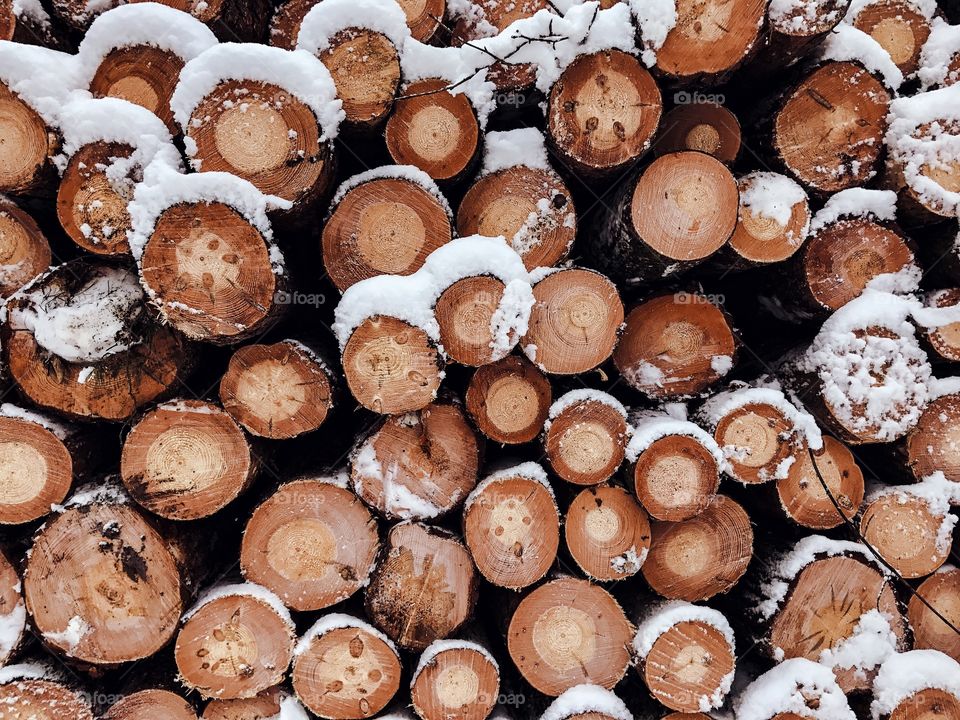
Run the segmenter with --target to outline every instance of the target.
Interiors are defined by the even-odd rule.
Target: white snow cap
[[[335,192],[330,203],[331,210],[353,189],[365,183],[380,179],[396,179],[408,181],[417,185],[434,196],[445,210],[450,219],[454,216],[447,200],[433,179],[421,169],[412,165],[385,165],[356,174],[342,182]]]
[[[488,132],[484,138],[484,154],[481,174],[489,174],[511,167],[521,166],[550,171],[551,167],[548,160],[544,136],[537,128],[530,127],[498,132]]]
[[[148,46],[172,53],[187,62],[219,42],[208,26],[188,13],[154,2],[143,2],[123,5],[110,9],[97,17],[86,32],[78,48],[79,75],[84,87],[89,84],[103,60],[113,49],[138,46]]]
[[[545,423],[544,430],[549,430],[551,421],[570,408],[582,403],[595,402],[606,405],[613,409],[625,419],[627,418],[627,411],[620,401],[608,393],[598,390],[587,388],[582,388],[569,391],[553,402],[548,411],[548,418]]]
[[[645,65],[652,67],[656,62],[656,52],[663,46],[670,31],[675,27],[678,17],[676,0],[629,0],[629,5],[639,30],[642,48],[641,57]]]
[[[11,403],[2,403],[0,406],[0,416],[10,418],[26,421],[40,426],[52,432],[58,439],[63,440],[67,439],[70,435],[70,431],[67,426],[51,419],[46,415],[32,410],[28,410]]]
[[[891,90],[896,91],[904,80],[903,74],[891,58],[888,52],[870,35],[848,24],[840,24],[828,35],[819,52],[820,60],[843,61],[854,61],[859,63],[869,72],[878,78]]]
[[[351,28],[372,30],[385,36],[400,51],[411,35],[404,12],[394,0],[325,0],[312,7],[302,20],[297,40],[297,47],[315,55],[329,48],[331,38],[339,32]]]
[[[64,681],[64,675],[57,669],[53,666],[44,662],[39,663],[22,663],[7,666],[0,669],[0,685],[4,685],[21,680],[39,680]]]
[[[926,649],[911,651],[891,656],[881,667],[874,682],[873,690],[874,699],[870,709],[875,720],[891,713],[903,702],[916,693],[928,689],[938,689],[960,698],[960,663],[945,654],[935,650]]]
[[[494,657],[487,649],[475,642],[455,639],[442,639],[433,641],[422,653],[411,679],[411,688],[416,681],[421,672],[441,653],[451,650],[469,650],[480,654],[492,664],[494,668],[499,669],[499,665]]]
[[[171,106],[177,123],[185,129],[196,106],[221,83],[231,80],[252,80],[279,86],[290,93],[312,110],[322,131],[321,141],[331,141],[337,136],[339,124],[345,116],[330,73],[320,60],[305,50],[286,50],[281,48],[251,43],[224,43],[212,47],[186,63],[171,99]]]
[[[769,720],[780,713],[794,713],[802,717],[817,720],[856,720],[856,716],[849,706],[847,698],[837,683],[835,675],[831,669],[804,658],[793,658],[782,662],[756,679],[746,687],[735,703],[736,720]]]
[[[431,253],[418,271],[408,276],[384,275],[367,279],[353,285],[345,291],[336,309],[333,328],[342,351],[353,332],[365,319],[379,315],[397,318],[422,329],[435,343],[439,344],[439,328],[433,311],[435,303],[446,288],[459,280],[475,276],[488,275],[501,280],[506,287],[499,305],[491,320],[494,359],[500,359],[508,354],[526,331],[530,313],[534,300],[528,274],[521,258],[501,237],[493,238],[475,235],[455,239]]]
[[[740,205],[750,210],[752,214],[771,219],[783,227],[787,226],[791,218],[793,209],[796,205],[807,201],[807,194],[797,182],[786,176],[775,172],[755,171],[741,178],[746,187],[740,194]],[[796,244],[800,244],[805,237],[807,228],[804,229],[800,237],[795,240]]]
[[[589,713],[597,713],[606,715],[616,720],[633,720],[634,717],[622,700],[611,691],[597,685],[581,684],[568,689],[555,699],[541,716],[539,720],[565,720],[571,716]]]
[[[924,89],[928,89],[945,84],[949,81],[956,82],[960,79],[956,71],[951,72],[950,66],[956,56],[960,51],[960,25],[952,25],[938,17],[934,17],[932,24],[932,30],[922,50],[917,75]]]
[[[192,607],[183,615],[182,622],[186,622],[205,606],[217,600],[225,598],[250,597],[271,608],[285,623],[290,628],[291,633],[296,629],[289,611],[278,596],[263,586],[249,582],[232,584],[226,583],[213,586],[203,593]]]
[[[295,647],[294,655],[298,656],[307,651],[314,640],[334,630],[344,628],[352,628],[361,630],[379,639],[396,652],[396,648],[392,640],[379,630],[363,620],[345,613],[330,613],[319,618],[301,638]]]
[[[555,504],[555,493],[548,479],[547,474],[541,465],[535,462],[525,462],[519,464],[503,468],[495,471],[486,476],[470,493],[463,506],[464,514],[468,511],[471,506],[490,485],[503,480],[519,477],[535,481],[543,486],[549,493]]]
[[[699,622],[715,628],[723,634],[732,650],[735,646],[734,633],[725,616],[720,612],[711,608],[682,601],[669,601],[655,606],[638,624],[633,643],[634,650],[641,659],[646,657],[659,637],[676,625],[687,622]]]
[[[48,125],[57,126],[64,106],[80,85],[74,56],[42,47],[0,40],[0,81],[40,115]]]
[[[650,411],[640,411],[631,415],[631,436],[626,449],[626,457],[631,462],[636,462],[640,455],[656,441],[665,437],[678,435],[694,439],[713,456],[719,468],[723,466],[723,453],[713,437],[699,426],[685,419],[675,417],[666,412]]]
[[[824,227],[843,218],[868,217],[881,221],[896,221],[896,209],[897,195],[894,191],[859,188],[851,188],[836,193],[829,198],[821,210],[816,213],[811,223],[811,233],[815,233]]]

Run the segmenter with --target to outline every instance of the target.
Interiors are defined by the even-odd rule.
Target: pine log
[[[560,520],[554,494],[541,467],[532,462],[516,467],[498,471],[481,482],[466,499],[463,512],[463,529],[465,542],[481,575],[493,585],[518,590],[529,586],[543,578],[555,561],[559,544]]]
[[[485,720],[498,702],[500,683],[500,675],[497,663],[486,649],[476,643],[461,641],[438,641],[427,648],[421,656],[410,684],[411,703],[416,714],[423,720],[447,720],[452,717],[464,720]]]
[[[101,491],[80,492],[69,502],[66,509],[44,525],[37,535],[26,563],[23,581],[24,600],[34,626],[49,649],[83,666],[103,669],[151,657],[173,638],[183,607],[183,570],[175,546],[162,537],[116,488],[108,486]]]
[[[55,131],[48,126],[38,112],[4,83],[0,81],[0,136],[3,140],[0,150],[0,192],[18,195],[47,195],[57,174],[52,161],[59,151],[60,141]]]
[[[654,698],[670,709],[689,713],[707,708],[714,709],[723,704],[732,682],[737,658],[732,629],[723,614],[713,609],[681,603],[667,603],[653,607],[638,623],[638,628],[633,647],[639,658],[638,669],[640,676]]]
[[[819,0],[815,2],[808,2],[778,6],[768,12],[768,26],[764,37],[765,43],[751,64],[750,71],[764,79],[775,77],[775,73],[812,54],[833,29],[843,20],[851,0]]]
[[[803,562],[789,563],[789,570],[794,571],[801,565],[795,576],[782,578],[777,582],[789,584],[789,590],[773,616],[769,639],[774,653],[779,658],[802,657],[817,661],[824,651],[834,649],[853,635],[862,615],[872,610],[882,612],[901,646],[904,640],[905,626],[893,589],[883,574],[861,556],[849,553],[825,557],[821,554],[805,553]],[[840,687],[846,692],[870,687],[875,672],[875,668],[835,667],[835,673]]]
[[[447,287],[436,301],[434,315],[440,330],[440,342],[450,359],[461,364],[476,367],[494,362],[502,356],[502,350],[495,348],[496,340],[494,331],[498,310],[504,298],[505,286],[501,280],[488,275],[477,275],[458,280]],[[510,340],[515,343],[518,338],[514,332]]]
[[[619,50],[607,50],[581,56],[568,65],[551,89],[547,109],[547,139],[556,155],[579,174],[589,177],[615,176],[637,160],[649,147],[659,122],[662,108],[660,91],[652,77],[636,58]]]
[[[552,389],[549,381],[537,367],[521,356],[511,355],[499,361],[478,368],[471,378],[465,397],[466,408],[480,432],[489,439],[502,444],[518,444],[533,440],[539,433],[547,418],[552,398]]]
[[[139,720],[152,717],[164,720],[197,720],[197,715],[194,708],[185,700],[177,694],[164,690],[154,689],[137,692],[124,697],[111,706],[102,720]]]
[[[163,404],[151,410],[135,423],[124,441],[121,459],[121,476],[128,491],[137,503],[156,515],[171,520],[194,520],[213,515],[238,497],[252,483],[258,468],[258,463],[242,430],[226,412],[214,404],[195,400],[178,400]]]
[[[960,694],[955,692],[931,687],[913,693],[898,704],[889,715],[880,715],[888,720],[924,720],[928,718],[946,717],[950,718],[960,713]]]
[[[807,712],[819,713],[823,709],[828,708],[839,717],[853,718],[857,717],[851,709],[847,697],[837,683],[830,668],[803,658],[792,658],[779,663],[755,679],[743,689],[736,701],[735,708],[738,716],[752,718],[756,720],[801,720]],[[681,720],[687,716],[671,716],[672,720]]]
[[[619,580],[635,575],[640,569],[649,551],[651,534],[647,514],[627,491],[617,486],[603,485],[584,489],[572,501],[564,518],[564,536],[567,548],[576,563],[588,577],[601,581]]]
[[[289,607],[298,611],[314,611],[324,609],[349,597],[367,583],[380,547],[376,520],[353,493],[327,479],[303,479],[284,484],[255,510],[245,528],[240,555],[241,570],[247,579],[272,591]]]
[[[776,173],[756,172],[742,177],[738,180],[740,203],[737,224],[727,245],[720,254],[726,254],[725,264],[732,269],[739,270],[781,262],[793,256],[806,241],[812,217],[806,193],[792,180]],[[792,205],[786,206],[790,200],[795,200]]]
[[[324,266],[328,275],[341,292],[359,281],[382,274],[409,275],[420,269],[429,254],[452,239],[451,221],[445,203],[433,193],[413,180],[400,177],[378,177],[353,186],[335,202],[323,228],[322,243]]]
[[[624,460],[627,437],[626,411],[616,400],[609,396],[572,391],[558,399],[551,408],[550,415],[544,426],[543,444],[550,467],[560,478],[576,485],[596,485],[611,478]]]
[[[446,12],[447,0],[397,0],[407,17],[407,24],[414,39],[424,43],[429,43],[437,34],[442,26],[442,22]]]
[[[399,319],[383,315],[378,315],[366,319],[357,326],[343,349],[342,358],[343,371],[348,385],[356,401],[368,409],[381,414],[400,414],[424,408],[435,399],[442,377],[442,361],[436,347],[423,330]]]
[[[863,185],[877,172],[887,126],[887,114],[890,102],[890,93],[879,80],[856,62],[827,62],[812,72],[794,89],[786,95],[775,116],[770,140],[776,156],[789,173],[814,192],[827,193]]]
[[[551,170],[517,165],[493,172],[481,175],[465,194],[457,212],[457,230],[460,237],[477,234],[489,237],[503,236],[521,256],[527,269],[555,266],[568,256],[576,234],[576,213],[570,192],[558,175]]]
[[[260,587],[248,584],[215,587],[202,597],[194,607],[186,613],[174,647],[174,653],[181,683],[206,698],[229,699],[250,698],[283,681],[293,656],[295,629],[288,613],[277,597]]]
[[[436,181],[446,184],[452,184],[466,177],[478,158],[481,139],[476,113],[467,96],[450,92],[449,83],[441,79],[423,79],[405,85],[397,99],[385,129],[387,149],[394,162],[399,165],[415,165]]]
[[[141,281],[170,324],[188,337],[217,344],[233,343],[259,335],[276,319],[281,309],[277,301],[285,290],[286,276],[281,266],[275,264],[275,249],[271,241],[236,210],[225,203],[186,202],[169,207],[160,214],[139,259]]]
[[[955,322],[940,326],[926,329],[926,340],[928,344],[932,361],[941,360],[947,362],[960,362],[960,323]],[[928,294],[925,299],[925,306],[933,308],[948,308],[960,305],[960,287],[940,290]]]
[[[677,4],[677,22],[656,54],[656,69],[673,83],[714,85],[721,83],[747,59],[760,40],[760,31],[764,24],[766,5],[762,0],[707,0],[703,2],[695,0],[680,0]]]
[[[268,40],[269,44],[289,50],[296,49],[299,34],[304,16],[322,0],[284,0],[275,7],[270,23]]]
[[[4,554],[0,553],[0,627],[4,628],[0,636],[0,666],[7,666],[16,655],[27,635],[27,615],[22,593],[23,586],[21,579],[16,570]]]
[[[960,456],[957,452],[957,443],[960,438],[960,395],[950,394],[932,400],[920,416],[916,426],[906,435],[906,465],[918,481],[940,471],[948,481],[960,481]]]
[[[379,713],[391,700],[399,689],[401,670],[400,659],[392,643],[385,635],[361,620],[342,614],[332,614],[320,618],[299,642],[291,674],[294,691],[302,703],[319,717],[331,720],[344,720],[370,717]]]
[[[921,51],[930,34],[932,18],[925,15],[919,8],[917,3],[906,0],[873,0],[872,2],[858,3],[858,10],[849,14],[845,21],[872,37],[889,55],[891,59],[906,77],[918,70]]]
[[[51,263],[51,251],[48,241],[32,217],[11,201],[0,196],[0,297],[7,298],[47,269]]]
[[[886,487],[867,498],[860,521],[860,533],[882,558],[902,576],[909,579],[925,577],[936,571],[948,558],[951,548],[953,524],[949,522],[945,507],[941,508],[939,503],[911,492],[916,486]]]
[[[198,103],[182,130],[192,145],[191,162],[195,170],[228,172],[251,182],[264,193],[278,196],[293,203],[291,213],[302,212],[313,206],[330,190],[334,174],[333,152],[329,143],[322,139],[316,116],[308,106],[288,91],[274,84],[250,80],[228,80],[222,82]]]
[[[8,302],[4,349],[11,375],[23,394],[37,405],[75,417],[122,421],[132,416],[139,407],[167,393],[188,373],[191,358],[187,344],[167,328],[152,323],[140,285],[132,273],[100,263],[79,259],[55,268],[41,276]],[[75,326],[95,307],[102,322],[86,329]]]
[[[613,355],[614,364],[630,386],[655,399],[662,399],[697,395],[726,374],[735,364],[737,344],[730,322],[724,311],[707,297],[692,293],[677,293],[655,297],[632,309],[627,316],[621,339]]]
[[[294,720],[299,720],[305,712],[296,697],[280,687],[274,687],[260,693],[253,698],[246,699],[224,700],[214,699],[207,704],[202,715],[202,720],[271,720],[278,717],[281,712],[292,714]],[[298,711],[302,715],[295,715]]]
[[[619,282],[632,285],[671,276],[695,266],[719,250],[729,240],[737,225],[739,202],[737,182],[728,168],[716,158],[701,152],[684,151],[662,155],[632,180],[623,184],[611,203],[612,211],[599,213],[594,235],[590,242],[593,262]]]
[[[323,425],[335,407],[335,374],[317,353],[299,341],[288,339],[272,344],[254,344],[241,347],[232,356],[220,383],[219,396],[224,409],[249,432],[257,436],[273,439],[287,439],[316,430]]]
[[[387,418],[357,449],[351,457],[350,477],[353,489],[363,501],[381,515],[389,519],[429,519],[450,511],[459,505],[477,483],[480,461],[480,449],[477,437],[459,404],[447,401],[440,401],[408,414]]]
[[[807,451],[796,455],[796,460],[787,471],[787,477],[776,480],[777,494],[782,508],[789,518],[801,526],[819,530],[834,528],[844,523],[844,516],[849,520],[856,516],[864,499],[864,475],[849,449],[841,442],[830,436],[823,436],[823,448],[815,452],[813,461]],[[830,492],[842,510],[843,516],[838,513],[834,504],[824,490],[820,478],[825,482]]]
[[[361,133],[371,133],[384,123],[393,108],[401,77],[399,53],[386,35],[367,28],[356,27],[340,31],[329,39],[329,47],[316,55],[329,71],[334,81],[345,115],[345,130]]]
[[[653,149],[657,156],[682,151],[698,151],[711,155],[726,164],[733,164],[739,153],[741,145],[741,130],[739,121],[734,113],[719,103],[699,100],[694,97],[692,102],[677,105],[663,117]],[[684,97],[685,93],[677,93],[680,98]]]
[[[718,594],[728,592],[743,576],[752,557],[754,537],[749,516],[738,503],[722,495],[717,495],[706,509],[691,519],[679,522],[653,521],[651,525],[652,537],[650,550],[642,569],[644,577],[654,591],[667,598],[691,602],[709,599]]]
[[[270,16],[271,0],[207,0],[200,2],[193,0],[159,0],[164,4],[179,10],[192,14],[195,18],[208,25],[221,42],[249,42],[258,43],[264,41]],[[53,0],[55,8],[58,4],[76,4],[84,0]],[[130,0],[134,3],[153,0]]]
[[[632,716],[631,712],[620,698],[610,691],[595,685],[582,684],[563,692],[547,709],[543,715],[544,720],[622,720]],[[620,0],[611,0],[614,4]],[[601,7],[605,0],[601,0]]]
[[[946,654],[960,662],[960,636],[918,598],[922,597],[942,616],[955,627],[960,626],[960,569],[945,565],[940,571],[932,575],[919,585],[915,595],[911,596],[907,610],[907,616],[913,635],[913,649],[934,649]]]
[[[0,706],[5,707],[4,713],[11,720],[28,720],[52,718],[70,718],[70,720],[93,720],[94,716],[85,695],[73,689],[63,682],[33,665],[8,666],[4,671],[4,680],[0,685]],[[6,708],[11,708],[9,716]]]
[[[57,215],[68,236],[83,249],[99,255],[127,255],[130,251],[126,233],[132,228],[127,206],[132,197],[132,181],[128,189],[107,174],[117,161],[127,160],[135,149],[127,144],[100,141],[85,145],[72,155],[63,175],[57,196]]]
[[[570,268],[550,272],[533,286],[535,302],[531,312],[527,332],[520,340],[520,345],[535,364],[546,373],[562,375],[578,374],[592,370],[607,360],[613,352],[623,320],[623,307],[617,288],[608,278],[597,272],[579,268]]]
[[[373,622],[403,649],[422,650],[435,640],[447,637],[455,632],[471,615],[476,599],[478,585],[474,565],[466,548],[452,536],[439,528],[408,522],[393,525],[387,536],[385,552],[365,592],[366,609]]]
[[[623,678],[630,663],[629,646],[633,630],[619,604],[607,591],[585,580],[562,578],[540,586],[531,592],[522,600],[512,616],[507,634],[508,651],[516,667],[527,681],[540,692],[554,697],[579,684],[588,683],[611,689]]]

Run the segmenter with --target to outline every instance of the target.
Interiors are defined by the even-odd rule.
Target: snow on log
[[[935,650],[914,650],[909,652],[893,655],[881,667],[873,686],[873,699],[871,710],[874,720],[881,718],[892,720],[914,720],[939,714],[948,717],[960,713],[960,663]]]
[[[541,465],[528,462],[492,473],[479,483],[465,500],[463,512],[464,540],[481,575],[493,585],[518,590],[530,586],[544,577],[556,560],[560,531],[560,518],[553,490]]]
[[[40,407],[56,410],[74,417],[120,421],[130,418],[138,408],[171,391],[174,384],[185,375],[191,361],[186,343],[168,329],[152,322],[144,294],[134,274],[127,270],[79,258],[47,271],[8,300],[4,348],[11,376],[25,396]]]
[[[282,687],[274,687],[248,699],[223,700],[217,699],[210,700],[203,711],[202,720],[263,720],[267,719],[288,720],[309,720],[307,713],[296,696]]]
[[[350,479],[352,488],[359,498],[381,515],[391,520],[402,519],[427,520],[448,512],[460,505],[477,484],[480,461],[480,447],[475,433],[459,404],[451,401],[437,401],[418,411],[386,418],[353,452],[350,459]]]
[[[606,688],[590,684],[576,685],[565,691],[556,698],[542,715],[540,720],[632,720],[634,716],[620,698]]]
[[[872,37],[888,54],[904,76],[910,76],[917,72],[922,50],[930,35],[933,18],[938,9],[936,2],[929,0],[853,0],[843,21]]]
[[[625,489],[611,485],[600,485],[583,489],[570,503],[563,520],[565,544],[570,554],[586,576],[601,581],[620,580],[637,574],[645,561],[650,545],[650,527],[646,512]]]
[[[62,675],[49,666],[29,663],[11,665],[0,670],[0,706],[15,708],[18,717],[31,718],[68,717],[72,720],[93,720],[93,716],[87,696],[70,685]]]
[[[282,681],[292,660],[295,640],[295,628],[288,612],[278,597],[261,586],[249,583],[217,585],[205,592],[191,609],[185,613],[175,644],[174,653],[180,679],[185,686],[206,698],[231,699],[250,698]]]
[[[765,43],[751,67],[751,71],[770,72],[786,67],[814,51],[843,19],[851,0],[772,0],[768,9],[768,32],[765,38]]]
[[[499,697],[500,679],[499,667],[491,652],[475,642],[455,640],[440,640],[433,643],[424,650],[420,657],[410,683],[411,704],[421,720],[446,720],[453,713],[458,713],[465,718],[485,718],[489,716]]]
[[[744,720],[795,720],[799,718],[809,718],[813,720],[855,720],[856,716],[850,707],[847,699],[829,668],[804,658],[794,658],[783,661],[751,682],[738,696],[734,704],[737,718]]]
[[[4,554],[0,554],[0,667],[7,666],[17,653],[27,634],[27,613],[22,594],[22,582],[16,570]]]
[[[943,362],[960,362],[960,322],[953,322],[945,325],[926,328],[925,337],[928,347],[928,354],[932,363]],[[960,287],[950,287],[927,293],[923,298],[925,306],[931,308],[953,308],[960,305]]]
[[[628,436],[627,411],[620,402],[607,393],[585,389],[571,391],[558,398],[550,407],[543,431],[543,444],[550,467],[562,479],[577,485],[596,485],[611,478],[624,460]]]
[[[917,75],[924,90],[953,85],[960,79],[960,26],[947,23],[943,18],[933,17],[930,33],[921,51]]]
[[[465,396],[466,407],[477,429],[486,437],[501,444],[518,444],[528,442],[537,437],[547,420],[552,398],[552,386],[542,371],[523,356],[509,355],[501,360],[481,366],[472,375]]]
[[[729,372],[735,364],[738,343],[733,333],[731,321],[723,309],[706,296],[696,293],[681,292],[656,296],[634,307],[627,316],[620,340],[613,354],[614,363],[628,384],[653,399],[658,400],[696,396]]]

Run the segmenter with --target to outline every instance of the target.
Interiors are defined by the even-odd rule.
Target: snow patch
[[[541,716],[539,720],[565,720],[573,716],[591,713],[595,713],[607,716],[613,720],[633,720],[634,717],[621,699],[611,691],[596,685],[582,684],[573,687],[565,691],[551,703]]]
[[[392,640],[379,630],[368,623],[356,617],[342,613],[330,613],[319,618],[301,638],[294,649],[294,655],[299,656],[308,650],[314,640],[334,630],[344,628],[352,628],[361,630],[381,640],[396,653],[396,647]]]
[[[353,28],[371,30],[385,36],[398,51],[402,51],[404,44],[411,36],[405,13],[394,0],[325,0],[312,7],[302,20],[297,40],[297,48],[316,56],[330,47],[330,39],[341,31]]]
[[[891,58],[889,54],[873,37],[851,25],[840,24],[828,36],[821,47],[819,54],[820,60],[843,61],[856,61],[883,82],[889,89],[896,91],[904,81],[903,74]]]
[[[750,683],[735,702],[736,720],[768,720],[780,714],[794,713],[802,717],[814,720],[856,720],[856,716],[849,706],[846,696],[837,683],[835,675],[831,669],[804,658],[792,658],[779,664]]]
[[[488,132],[484,138],[484,152],[481,172],[482,176],[512,167],[521,166],[548,171],[552,171],[548,159],[544,135],[536,128],[531,127],[499,132]]]
[[[883,663],[874,682],[873,691],[874,699],[871,706],[871,710],[874,720],[890,714],[903,702],[916,693],[928,689],[938,689],[956,696],[960,699],[960,663],[945,654],[935,650],[914,650],[907,652],[893,655]]]

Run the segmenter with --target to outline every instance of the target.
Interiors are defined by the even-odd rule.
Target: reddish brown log
[[[627,437],[627,425],[625,417],[621,410],[601,400],[586,398],[565,406],[550,418],[544,433],[543,442],[547,459],[553,471],[564,480],[579,485],[595,485],[609,479],[616,471],[624,460]]]
[[[48,241],[34,220],[25,212],[12,202],[0,199],[0,297],[8,297],[46,270],[51,265],[51,251]]]
[[[781,224],[778,219],[744,203],[763,181],[765,173],[754,173],[743,177],[738,182],[740,193],[740,206],[737,224],[726,248],[728,255],[732,256],[731,266],[735,269],[742,269],[784,261],[794,255],[805,242],[811,218],[811,213],[806,195],[792,206],[786,224]],[[777,199],[769,195],[766,199]]]
[[[270,720],[277,717],[281,711],[281,703],[294,704],[299,707],[299,702],[292,698],[288,692],[279,687],[275,687],[260,693],[253,698],[247,699],[225,700],[212,700],[207,704],[201,717],[205,720]]]
[[[864,4],[858,12],[847,19],[853,26],[871,36],[889,54],[891,59],[906,76],[916,72],[919,66],[920,53],[929,36],[931,29],[931,20],[918,10],[917,5],[907,0],[881,0]]]
[[[270,15],[270,0],[210,0],[202,2],[191,0],[159,0],[164,4],[189,13],[209,26],[221,42],[263,42]],[[84,0],[53,0],[55,8],[60,3],[69,5],[78,4]],[[131,0],[136,3],[151,0]]]
[[[815,459],[811,460],[808,451],[796,455],[796,462],[787,470],[787,477],[777,480],[777,492],[781,505],[789,518],[801,526],[819,530],[837,527],[843,524],[845,516],[849,521],[858,513],[864,497],[864,477],[851,452],[844,444],[830,436],[823,436],[824,447],[815,453]],[[838,513],[834,504],[824,490],[820,478],[825,482],[830,492],[842,510],[843,516]]]
[[[475,643],[459,642],[450,647],[440,646],[428,647],[421,657],[411,682],[410,690],[413,709],[422,720],[447,720],[452,717],[468,720],[485,720],[498,702],[500,683],[499,669],[489,652]]]
[[[960,362],[960,323],[956,322],[937,327],[926,329],[926,339],[933,351],[934,355],[933,359],[938,358],[950,362]],[[926,298],[926,306],[934,308],[946,308],[960,305],[960,288],[949,288],[931,293]]]
[[[268,40],[269,44],[289,50],[295,49],[302,22],[307,13],[321,0],[285,0],[277,6],[271,19]]]
[[[650,547],[650,525],[646,514],[629,493],[620,487],[603,485],[582,490],[571,503],[564,519],[565,542],[572,557],[587,576],[602,581],[619,580],[636,574],[644,562]]]
[[[55,132],[47,126],[43,119],[33,108],[8,88],[6,84],[0,82],[0,139],[4,141],[0,145],[0,192],[21,195],[44,194],[57,176],[51,160],[59,151],[60,141]]]
[[[33,673],[28,672],[15,676],[0,686],[0,706],[10,710],[9,720],[28,720],[52,718],[69,718],[73,720],[93,720],[93,715],[88,702],[81,694],[60,681],[38,677]],[[17,665],[10,669],[16,673]]]
[[[913,635],[913,649],[933,649],[945,653],[960,663],[960,635],[918,598],[926,600],[939,614],[955,627],[960,626],[960,569],[945,566],[938,572],[932,575],[917,587],[917,595],[911,596],[907,610],[907,616]]]
[[[860,532],[867,542],[903,577],[913,579],[927,576],[937,570],[948,559],[952,537],[952,531],[944,537],[943,527],[946,517],[931,503],[910,493],[910,486],[905,486],[901,492],[895,488],[885,489],[881,495],[868,498],[860,522]]]
[[[8,665],[16,654],[25,638],[27,633],[27,615],[22,593],[23,584],[16,570],[8,560],[6,556],[0,553],[0,624],[4,628],[4,632],[0,639],[0,663],[4,666]]]
[[[478,368],[472,377],[465,396],[467,410],[480,432],[493,441],[505,444],[519,444],[534,439],[540,431],[547,417],[552,398],[552,390],[549,380],[531,363],[521,356],[508,356],[502,360]]]
[[[653,147],[655,154],[660,155],[689,150],[703,152],[710,155],[727,164],[732,164],[739,153],[741,141],[741,131],[738,119],[731,111],[718,103],[706,101],[700,102],[696,96],[692,96],[693,101],[678,105],[663,117],[658,134]],[[684,96],[684,92],[677,95]]]
[[[126,696],[111,706],[107,713],[103,716],[103,720],[139,720],[152,717],[164,720],[197,720],[197,715],[193,707],[185,700],[178,695],[165,690],[145,690]]]
[[[960,395],[950,394],[933,400],[920,416],[915,428],[906,435],[907,466],[918,481],[939,471],[950,481],[960,481],[960,455],[957,450],[960,439]]]

